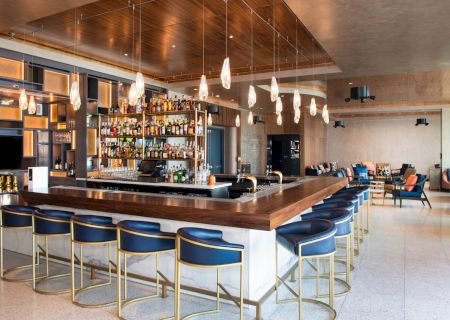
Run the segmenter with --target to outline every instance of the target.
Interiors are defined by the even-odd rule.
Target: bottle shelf
[[[103,156],[99,158],[107,160],[111,159],[112,160],[144,160],[141,158],[135,158],[127,157],[129,158],[125,157],[105,157]]]
[[[141,139],[144,137],[141,135],[101,135],[100,138],[137,138]]]
[[[102,117],[117,118],[121,118],[138,117],[143,116],[143,113],[128,113],[126,114],[106,114],[102,115]]]
[[[174,115],[185,114],[183,115],[190,114],[194,115],[196,111],[194,110],[174,110],[176,111],[171,111],[153,112],[146,112],[145,115],[148,116],[152,116],[169,115]],[[197,110],[197,113],[203,114],[205,112]]]
[[[162,158],[147,158],[147,157],[143,159],[145,160],[162,161],[195,161],[195,159],[191,158],[182,159],[178,159],[166,158],[168,159]],[[197,159],[198,163],[199,162],[205,161],[202,159]]]
[[[148,135],[150,136],[145,136],[145,139],[160,138],[193,138],[197,137],[194,135]],[[203,135],[197,135],[198,138],[199,137],[203,137]]]

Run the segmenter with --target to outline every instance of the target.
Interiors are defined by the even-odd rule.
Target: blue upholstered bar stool
[[[338,196],[352,195],[357,196],[359,200],[358,207],[358,219],[360,219],[359,223],[360,231],[359,236],[360,234],[360,240],[361,244],[364,240],[365,218],[365,208],[364,191],[359,189],[351,188],[346,188],[342,189],[338,192],[332,195],[333,198],[335,196],[340,197]]]
[[[49,256],[48,239],[50,238],[66,236],[70,235],[70,220],[74,213],[72,212],[60,210],[54,210],[38,209],[33,212],[32,220],[33,230],[32,238],[33,240],[32,255],[33,259],[33,290],[42,294],[58,294],[70,292],[70,288],[63,290],[58,290],[48,291],[37,289],[37,285],[40,281],[60,278],[63,277],[70,276],[71,273],[60,274],[49,276]],[[45,237],[46,274],[45,276],[36,283],[36,244],[39,237]]]
[[[217,273],[216,288],[216,308],[212,310],[190,314],[181,319],[185,319],[200,315],[212,314],[220,312],[220,288],[227,295],[229,295],[220,282],[220,274],[219,269],[227,267],[236,266],[240,266],[240,300],[236,303],[240,309],[240,319],[243,320],[243,294],[244,276],[243,272],[244,262],[244,246],[240,244],[235,244],[227,242],[223,239],[223,235],[221,231],[198,228],[180,228],[177,233],[176,285],[176,296],[175,319],[180,320],[180,294],[181,264],[194,267],[207,268],[215,268]],[[230,298],[235,301],[235,297]]]
[[[354,242],[354,203],[350,201],[340,200],[332,201],[325,203],[319,204],[312,207],[312,211],[318,211],[332,209],[336,209],[341,210],[343,209],[352,214],[352,218],[350,221],[351,232],[350,237],[350,253],[351,265],[350,270],[353,271],[354,269],[354,260],[355,255]],[[341,257],[335,256],[335,260],[341,261]],[[337,247],[341,247],[339,243],[337,243]]]
[[[350,283],[351,251],[352,227],[351,222],[353,218],[352,210],[333,208],[329,209],[316,210],[312,212],[301,215],[302,220],[321,219],[332,221],[336,226],[337,230],[335,236],[337,246],[340,239],[345,240],[345,274],[345,282],[339,278],[335,278],[335,281],[341,282],[345,288],[342,292],[335,293],[335,296],[339,296],[348,293],[351,289]],[[317,273],[316,280],[316,293],[317,297],[321,297],[319,290],[320,287],[319,278],[326,275],[320,276],[320,258],[316,258],[316,269]]]
[[[112,223],[112,218],[108,217],[91,215],[74,215],[71,219],[71,272],[72,276],[71,280],[72,288],[72,301],[73,303],[82,307],[101,307],[116,304],[115,300],[107,303],[93,304],[87,304],[79,302],[76,298],[83,292],[87,290],[104,286],[111,285],[112,281],[112,272],[111,245],[117,241],[117,236],[116,225]],[[108,245],[108,253],[109,281],[84,287],[83,282],[84,267],[83,262],[83,246],[88,245]],[[80,263],[80,287],[75,289],[75,244],[78,244],[80,248],[80,255],[79,259]]]
[[[354,237],[356,241],[357,248],[355,251],[355,256],[358,256],[360,251],[361,241],[361,222],[360,207],[359,202],[360,204],[360,198],[356,195],[343,193],[338,195],[333,195],[332,197],[324,199],[324,203],[326,203],[338,201],[349,201],[353,203],[354,207],[353,215],[355,220],[355,222],[356,236]]]
[[[312,219],[310,220],[300,221],[284,225],[276,229],[276,303],[298,302],[298,319],[302,320],[302,302],[314,303],[322,306],[328,309],[333,316],[332,319],[336,319],[336,312],[334,309],[334,257],[336,250],[335,235],[338,229],[332,221],[320,219]],[[329,258],[329,303],[327,304],[321,301],[302,297],[302,280],[303,276],[302,267],[302,263],[304,259],[325,258]],[[299,288],[297,293],[287,285],[283,277],[278,276],[278,247],[280,244],[292,253],[298,257],[298,269],[299,277],[298,284]],[[280,300],[278,292],[280,282],[286,286],[290,292],[295,293],[296,298],[290,299]]]
[[[32,268],[33,263],[28,265],[19,266],[4,270],[3,242],[3,235],[4,229],[17,230],[21,230],[28,229],[32,230],[32,214],[34,210],[39,208],[29,206],[11,205],[6,205],[1,207],[2,211],[0,215],[0,275],[1,279],[8,281],[16,282],[20,282],[31,281],[32,278],[21,279],[9,277],[5,276],[11,272],[27,268]]]
[[[363,226],[364,233],[369,233],[370,229],[371,213],[371,201],[372,203],[371,196],[370,187],[368,186],[353,186],[351,187],[342,189],[338,192],[343,192],[349,190],[349,191],[356,190],[362,191],[364,196],[365,209],[366,213],[366,217],[365,222],[366,220],[366,226]]]
[[[159,255],[165,253],[175,251],[175,247],[176,233],[162,232],[160,224],[156,223],[141,221],[124,220],[117,224],[117,312],[118,316],[122,319],[122,308],[126,305],[135,302],[153,298],[160,296],[159,292],[160,278],[167,279],[167,277],[159,271]],[[145,296],[127,300],[127,255],[138,255],[142,256],[149,255],[155,255],[156,275],[155,274],[156,284],[156,294],[149,296]],[[121,253],[123,254],[124,264],[123,270],[124,282],[124,299],[122,299],[122,287]]]

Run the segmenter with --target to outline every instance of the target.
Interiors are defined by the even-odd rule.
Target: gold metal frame
[[[41,234],[35,232],[35,219],[39,219],[56,223],[62,223],[69,224],[71,221],[65,221],[56,219],[46,218],[38,216],[32,215],[32,262],[33,260],[32,269],[32,287],[34,291],[41,294],[52,295],[58,294],[67,293],[71,291],[71,289],[60,290],[56,290],[50,291],[37,289],[37,285],[44,280],[49,280],[56,279],[64,277],[71,276],[71,273],[60,274],[49,276],[49,260],[48,237],[60,237],[70,235],[70,233],[60,234]],[[38,237],[45,237],[45,251],[46,272],[45,276],[36,277],[36,263],[35,265],[36,257],[36,241]],[[37,257],[39,258],[39,253]]]
[[[114,227],[105,227],[88,224],[71,220],[70,224],[71,234],[71,295],[72,303],[81,307],[89,308],[93,308],[109,306],[116,304],[116,300],[110,302],[97,304],[85,304],[80,302],[76,300],[77,296],[83,292],[92,289],[105,286],[112,284],[112,265],[114,264],[111,257],[111,244],[117,242],[116,240],[111,241],[99,242],[82,242],[74,240],[74,224],[86,226],[91,228],[106,229],[117,229]],[[97,245],[100,244],[108,244],[108,263],[109,281],[101,283],[84,287],[83,284],[83,271],[84,267],[83,264],[83,245]],[[80,248],[80,256],[79,260],[80,270],[80,287],[75,289],[75,243],[79,244]]]
[[[6,275],[11,272],[28,268],[32,268],[36,263],[36,261],[32,261],[32,264],[13,267],[5,270],[4,267],[4,252],[3,254],[4,249],[3,245],[4,229],[19,230],[32,229],[32,226],[18,227],[8,227],[3,225],[3,212],[6,212],[10,214],[23,216],[32,217],[32,213],[28,214],[3,209],[0,213],[0,278],[5,281],[12,282],[25,282],[32,281],[34,277],[22,279],[9,278]],[[38,255],[37,260],[37,265],[40,265],[40,259]],[[38,277],[41,278],[43,277]]]
[[[177,252],[176,265],[175,299],[175,320],[180,320],[190,319],[198,316],[210,314],[216,314],[220,312],[220,289],[240,308],[240,320],[243,320],[243,311],[244,299],[243,295],[244,261],[244,249],[229,248],[211,245],[206,244],[188,239],[187,239],[177,234],[176,243]],[[181,264],[187,265],[192,267],[209,268],[216,268],[216,309],[193,313],[180,318],[181,305],[180,306],[181,282]],[[181,260],[180,255],[180,240],[199,246],[220,250],[226,250],[240,252],[241,256],[241,262],[221,265],[202,265],[194,264]],[[230,267],[233,266],[240,266],[240,294],[239,301],[229,293],[226,289],[220,282],[220,274],[219,270],[222,268]]]
[[[122,315],[122,309],[127,305],[136,302],[159,297],[163,297],[163,292],[159,293],[160,279],[160,275],[165,282],[170,282],[166,276],[161,272],[159,270],[159,254],[169,252],[175,252],[175,249],[166,250],[154,252],[132,252],[121,249],[121,244],[120,240],[121,236],[120,232],[123,232],[149,238],[170,239],[175,240],[177,237],[151,235],[123,229],[118,226],[117,229],[117,265],[116,269],[117,275],[117,314],[120,319],[125,319]],[[155,255],[156,257],[155,261],[156,265],[156,294],[148,296],[144,296],[131,299],[127,299],[127,255],[139,255],[143,256],[148,255]],[[124,298],[123,300],[121,291],[122,287],[122,273],[124,278]],[[121,268],[121,253],[123,252],[124,264],[123,274]],[[172,319],[175,317],[164,318],[167,319]]]
[[[279,245],[277,240],[275,241],[276,269],[276,282],[275,286],[276,294],[276,303],[278,304],[294,302],[298,302],[298,319],[302,320],[302,302],[317,304],[327,309],[332,315],[331,319],[336,319],[337,314],[334,308],[334,279],[335,281],[334,272],[334,261],[335,251],[327,254],[321,255],[302,257],[301,252],[303,246],[325,240],[331,237],[335,237],[335,231],[333,234],[298,245],[298,271],[299,275],[298,288],[298,293],[285,282],[283,278],[278,276],[278,247]],[[309,298],[302,298],[302,279],[303,278],[302,265],[303,260],[309,258],[316,258],[317,260],[321,258],[329,258],[329,277],[328,275],[329,282],[329,303],[327,303],[317,300]],[[279,285],[280,281],[295,297],[295,298],[280,300],[279,297]],[[316,281],[316,293],[319,294],[319,275],[317,272]]]

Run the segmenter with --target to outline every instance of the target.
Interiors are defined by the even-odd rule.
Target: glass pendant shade
[[[207,124],[208,126],[212,126],[212,118],[211,113],[208,113]]]
[[[253,85],[250,85],[249,87],[248,100],[248,104],[249,108],[252,108],[256,103],[256,94],[255,89]]]
[[[133,82],[130,87],[129,94],[128,99],[129,97],[129,103],[131,106],[135,106],[137,103],[138,98],[137,93],[136,84],[137,83]]]
[[[293,103],[293,107],[296,108],[300,108],[301,104],[301,97],[299,91],[296,89],[294,92]]]
[[[281,113],[278,113],[276,121],[277,125],[280,126],[282,125],[282,117]]]
[[[137,98],[138,98],[144,95],[145,91],[145,86],[143,74],[141,72],[137,72],[136,77],[136,90]]]
[[[208,95],[208,87],[206,77],[207,76],[203,75],[201,77],[199,89],[199,98],[201,101],[205,101],[207,99]]]
[[[298,124],[301,116],[301,113],[300,108],[294,108],[294,123]]]
[[[34,96],[31,96],[28,104],[28,113],[31,114],[35,114],[36,112],[36,105]]]
[[[279,93],[279,90],[276,78],[273,75],[271,82],[271,101],[274,102],[276,101]]]
[[[25,89],[22,89],[20,94],[19,101],[19,106],[21,110],[26,110],[28,107],[28,103],[26,94]]]
[[[70,100],[71,104],[74,104],[77,97],[78,95],[79,97],[79,85],[77,81],[73,81],[75,82],[72,82],[70,93]]]
[[[75,99],[74,104],[73,102],[73,107],[75,111],[79,110],[81,106],[81,99],[79,94]]]
[[[235,126],[237,127],[240,127],[240,117],[238,113],[236,116],[235,122]]]
[[[226,89],[230,89],[231,85],[231,73],[230,66],[229,57],[228,57],[224,59],[224,61],[221,73],[221,78],[222,86]]]
[[[325,104],[323,109],[322,112],[322,117],[325,123],[328,124],[329,122],[329,113],[327,108],[327,104]]]
[[[310,114],[311,116],[315,116],[317,113],[317,108],[316,104],[315,99],[314,97],[311,98],[310,109]]]
[[[251,110],[248,115],[247,122],[249,125],[253,125],[253,114]]]
[[[283,107],[282,102],[280,97],[277,97],[276,102],[276,108],[275,112],[278,114],[282,112],[283,111]]]

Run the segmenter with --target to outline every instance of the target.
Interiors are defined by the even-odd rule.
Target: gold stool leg
[[[330,307],[334,309],[334,253],[331,257],[330,255],[329,264],[329,303]]]
[[[83,287],[83,277],[84,271],[83,254],[83,246],[84,245],[80,244],[80,289],[84,288]]]
[[[298,319],[301,320],[302,318],[302,279],[303,275],[302,270],[302,262],[301,251],[301,247],[299,248],[298,259],[298,271],[299,275],[298,286],[299,291],[298,294]]]
[[[279,242],[275,241],[275,252],[276,260],[275,258],[276,266],[276,281],[275,285],[276,297],[276,302],[278,305],[279,301],[279,297],[278,292],[279,288],[278,271],[278,243]]]
[[[4,274],[4,264],[3,247],[3,228],[1,218],[2,217],[2,213],[0,213],[0,277],[3,278]]]
[[[48,245],[48,238],[49,237],[45,236],[45,243],[46,259],[46,276],[49,277],[49,262]]]
[[[124,285],[124,300],[126,300],[128,299],[127,288],[127,255],[128,254],[124,253]]]
[[[180,318],[180,264],[178,261],[178,257],[176,260],[176,286],[175,284],[176,289],[175,292],[176,300],[175,309],[176,307],[175,314],[175,320],[179,320]]]
[[[316,296],[318,297],[320,294],[320,257],[316,258]]]
[[[117,274],[117,278],[116,282],[117,290],[116,295],[117,293],[117,313],[120,318],[122,315],[122,306],[121,287],[121,277],[122,279],[121,272],[121,255],[119,249],[117,251],[117,265],[116,270]]]
[[[351,261],[351,247],[350,243],[351,239],[351,235],[346,238],[346,281],[349,286],[350,286],[350,268],[351,264],[350,259]]]
[[[32,287],[34,291],[36,287],[36,269],[35,271],[36,265],[36,259],[35,261],[36,253],[36,236],[33,231],[32,236]]]
[[[75,302],[75,257],[74,259],[75,254],[74,249],[75,251],[75,245],[72,239],[71,242],[71,284],[72,298],[72,302]]]
[[[244,266],[243,257],[242,259],[242,263],[240,267],[240,320],[243,320],[244,318],[243,312],[244,310],[243,306],[244,302],[243,300],[244,296],[244,291],[243,293],[244,285],[244,279],[243,281],[244,273]]]
[[[219,268],[217,268],[216,283],[216,310],[220,310],[220,285],[219,287],[220,279],[220,273]]]
[[[361,220],[361,242],[365,241],[364,240],[365,230],[365,208],[364,203],[363,201],[363,205],[359,205]]]

